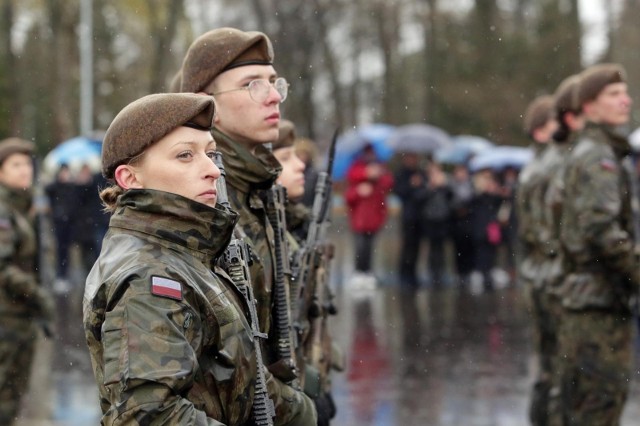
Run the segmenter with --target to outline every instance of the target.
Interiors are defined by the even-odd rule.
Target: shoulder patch
[[[0,218],[0,229],[5,230],[7,230],[11,228],[11,223],[9,219]]]
[[[600,161],[600,165],[603,170],[612,171],[618,170],[617,169],[617,165],[614,160],[608,159],[604,159]]]
[[[180,282],[167,278],[156,276],[151,276],[151,293],[158,296],[170,298],[177,300],[182,300],[182,285]]]

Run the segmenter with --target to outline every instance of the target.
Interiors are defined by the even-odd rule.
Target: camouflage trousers
[[[630,315],[600,310],[572,311],[564,309],[560,327],[560,342],[559,353],[561,361],[561,396],[563,415],[563,425],[568,426],[618,426],[627,396],[631,373],[633,328]]]
[[[557,359],[558,341],[558,304],[554,305],[551,296],[542,288],[531,287],[530,295],[530,306],[533,319],[534,341],[534,349],[538,358],[538,374],[534,383],[529,410],[529,418],[533,426],[548,426],[558,424],[550,420],[559,417],[557,400],[552,402],[553,397],[557,399],[557,386],[555,392],[551,392],[554,387],[553,378],[557,377],[558,363]]]
[[[31,321],[0,318],[0,425],[12,425],[19,411],[21,398],[27,392],[37,333],[37,329]]]

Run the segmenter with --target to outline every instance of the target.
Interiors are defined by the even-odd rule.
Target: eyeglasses
[[[258,79],[250,81],[248,85],[243,87],[213,93],[209,94],[213,96],[230,92],[241,90],[248,90],[250,96],[252,100],[258,103],[265,102],[269,96],[271,88],[272,86],[281,97],[280,102],[281,103],[285,101],[287,97],[289,84],[285,78],[281,77],[272,82],[263,79]]]

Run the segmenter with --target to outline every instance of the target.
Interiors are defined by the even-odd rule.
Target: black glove
[[[317,413],[317,426],[329,426],[331,419],[335,416],[336,412],[336,408],[331,394],[327,392],[328,393],[323,393],[314,399],[315,404]]]

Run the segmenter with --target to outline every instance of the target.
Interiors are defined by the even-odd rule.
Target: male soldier
[[[263,353],[265,363],[279,380],[268,377],[269,394],[275,396],[276,424],[316,424],[316,411],[312,401],[304,394],[282,383],[289,381],[276,366],[278,345],[273,326],[274,284],[276,271],[275,232],[269,221],[267,207],[262,194],[273,185],[281,170],[280,164],[264,145],[278,139],[280,115],[279,104],[286,99],[288,87],[286,80],[278,76],[273,66],[273,51],[270,39],[261,32],[246,32],[232,28],[220,28],[206,33],[195,40],[188,50],[182,66],[181,92],[207,93],[216,97],[217,106],[212,133],[223,156],[232,208],[240,213],[239,227],[246,236],[254,254],[251,274],[261,331],[269,335],[269,340]]]
[[[549,361],[550,368],[551,388],[549,392],[547,410],[547,425],[561,425],[560,388],[557,350],[558,346],[558,330],[562,308],[558,288],[565,276],[564,261],[560,248],[560,215],[563,199],[563,189],[562,172],[576,136],[583,126],[583,121],[577,99],[578,88],[580,79],[578,75],[572,75],[561,82],[554,95],[554,110],[559,126],[553,137],[553,141],[542,157],[542,170],[546,180],[542,186],[541,194],[544,198],[544,216],[539,230],[540,240],[545,242],[543,247],[544,263],[541,272],[544,276],[542,290],[539,301],[548,318],[546,332],[548,344],[542,348],[549,352],[543,357]]]
[[[564,177],[565,195],[561,219],[561,243],[570,269],[562,285],[562,303],[564,308],[560,325],[560,344],[563,420],[565,425],[618,425],[627,395],[630,378],[632,327],[630,307],[630,298],[637,290],[639,280],[637,263],[634,252],[634,241],[630,192],[630,177],[623,166],[623,159],[631,152],[628,140],[615,129],[628,123],[631,100],[628,94],[625,73],[622,67],[616,64],[599,64],[582,72],[578,93],[578,99],[587,123],[567,161]]]
[[[548,352],[546,331],[549,325],[545,323],[546,315],[540,302],[541,284],[539,279],[540,271],[544,261],[543,250],[544,243],[539,239],[539,228],[542,217],[542,205],[541,188],[546,178],[543,169],[543,153],[557,126],[555,119],[552,115],[553,107],[553,96],[545,95],[532,100],[525,113],[524,122],[525,133],[534,141],[533,148],[536,153],[535,158],[520,172],[516,203],[517,212],[519,219],[519,228],[518,233],[521,244],[521,258],[519,266],[520,278],[529,292],[534,325],[534,346],[539,356],[539,364],[537,376],[534,386],[529,415],[533,425],[546,425],[546,409],[550,383],[550,365],[545,356]]]

